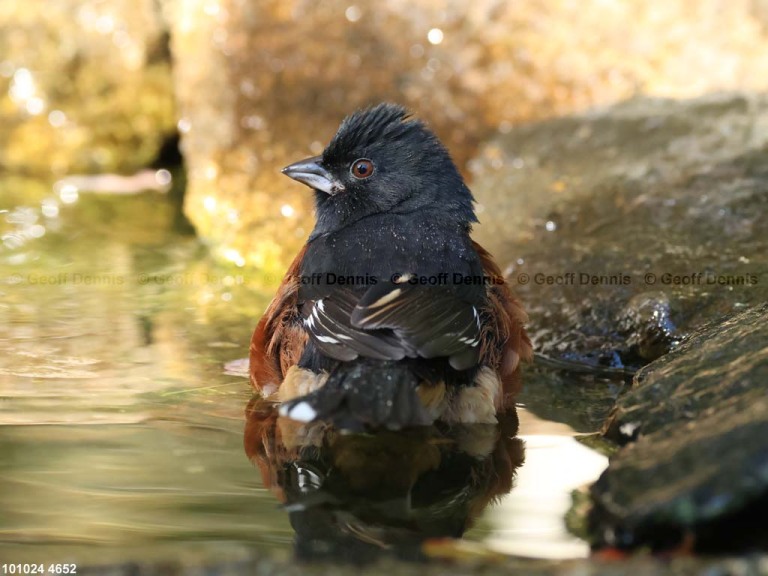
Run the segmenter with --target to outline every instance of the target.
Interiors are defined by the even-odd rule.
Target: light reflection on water
[[[255,548],[286,556],[292,553],[294,534],[287,515],[243,452],[244,409],[251,396],[245,379],[224,373],[224,364],[245,354],[250,333],[270,294],[256,283],[215,281],[232,274],[207,262],[194,241],[169,231],[170,216],[155,195],[143,198],[79,199],[80,218],[71,214],[61,230],[29,243],[21,251],[0,253],[0,520],[0,556],[15,562],[74,559],[82,563],[184,555],[236,558]],[[521,410],[521,438],[526,442],[526,462],[517,472],[516,489],[485,510],[465,536],[499,551],[537,557],[575,557],[587,554],[587,545],[564,531],[562,518],[570,504],[570,490],[597,477],[606,460],[575,442],[572,429]],[[115,281],[75,281],[76,273]],[[32,279],[63,277],[64,281],[43,283]]]
[[[578,442],[572,429],[565,425],[539,419],[528,412],[520,410],[521,437],[526,443],[526,464],[519,469],[515,488],[495,507],[488,510],[487,517],[492,528],[483,540],[490,548],[504,553],[528,557],[560,559],[589,556],[589,544],[566,531],[564,518],[572,504],[571,492],[595,481],[608,464],[608,459]]]

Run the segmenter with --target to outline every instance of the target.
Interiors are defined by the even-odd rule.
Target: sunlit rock
[[[174,130],[174,109],[166,33],[154,1],[111,0],[107,2],[74,0],[50,2],[27,2],[12,0],[3,2],[0,13],[0,166],[8,170],[59,175],[69,172],[131,171],[150,163],[157,153],[163,138]]]

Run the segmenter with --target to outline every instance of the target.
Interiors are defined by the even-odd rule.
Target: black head
[[[333,139],[321,155],[288,166],[283,171],[286,175],[313,188],[316,194],[317,222],[315,234],[337,230],[364,217],[379,213],[405,214],[417,211],[433,211],[443,218],[469,227],[476,219],[473,208],[473,198],[446,149],[437,138],[422,122],[410,118],[403,107],[387,103],[356,112],[344,119]]]

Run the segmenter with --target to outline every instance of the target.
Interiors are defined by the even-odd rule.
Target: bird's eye
[[[351,173],[355,178],[360,179],[365,179],[369,177],[373,174],[374,170],[374,166],[372,161],[367,159],[358,159],[352,163],[351,168]]]

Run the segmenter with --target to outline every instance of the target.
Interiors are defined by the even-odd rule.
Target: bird
[[[280,415],[301,422],[323,421],[350,431],[432,425],[436,420],[451,424],[496,424],[498,414],[512,409],[521,385],[520,365],[533,357],[531,342],[525,330],[527,315],[489,252],[471,238],[472,227],[477,221],[474,198],[445,146],[424,122],[412,116],[403,106],[387,102],[357,110],[344,119],[322,154],[291,164],[282,170],[286,176],[311,188],[314,194],[316,223],[307,241],[289,267],[275,295],[253,332],[249,350],[249,377],[254,390],[280,404]]]

